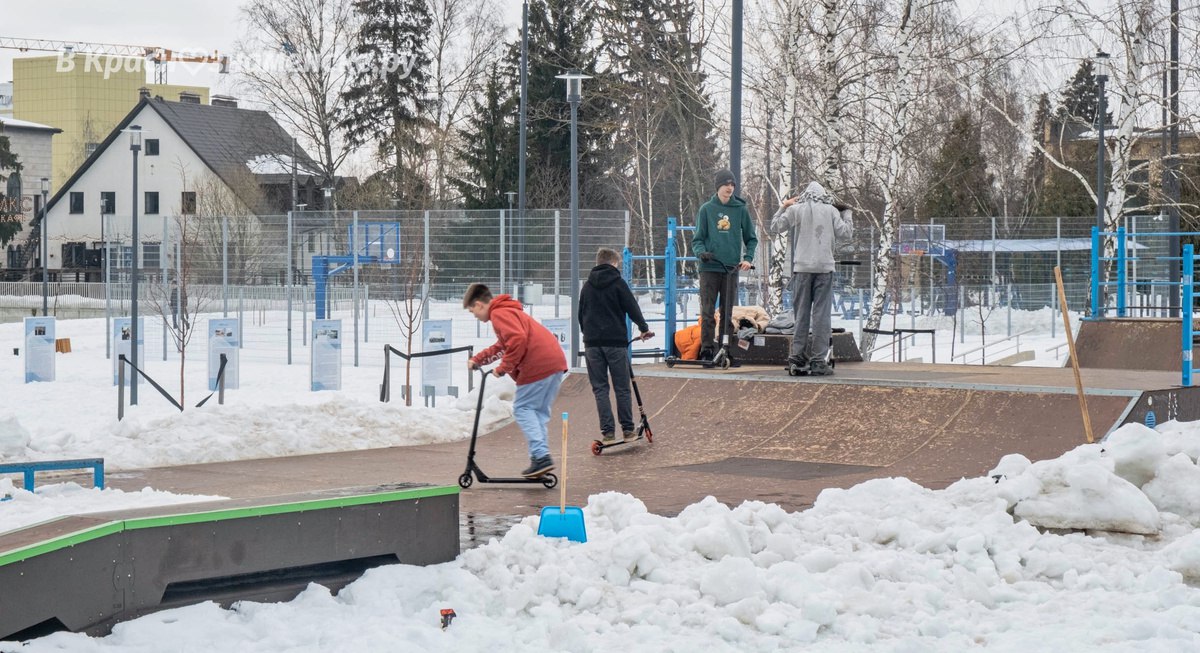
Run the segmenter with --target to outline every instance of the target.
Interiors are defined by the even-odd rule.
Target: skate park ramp
[[[1087,441],[1071,368],[1047,368],[875,363],[838,363],[834,377],[789,377],[780,367],[748,366],[721,371],[637,364],[637,380],[654,435],[653,440],[607,449],[598,457],[589,452],[592,439],[600,437],[595,402],[584,370],[570,372],[554,405],[549,429],[551,449],[562,477],[560,413],[571,415],[567,483],[568,502],[582,505],[591,494],[614,490],[639,497],[652,512],[670,515],[709,495],[734,505],[750,499],[777,503],[793,511],[809,506],[826,487],[848,487],[872,478],[903,476],[930,488],[945,487],[961,478],[985,475],[1005,454],[1020,453],[1034,460],[1052,458]],[[110,486],[135,490],[148,485],[164,491],[246,497],[342,487],[348,477],[359,483],[454,483],[466,468],[467,440],[427,445],[125,471],[109,480]],[[1082,375],[1095,439],[1125,421],[1144,421],[1152,411],[1156,421],[1200,419],[1200,400],[1195,388],[1180,388],[1174,372],[1084,369]],[[464,515],[522,517],[557,500],[557,489],[548,491],[540,485],[476,483],[459,495]],[[489,476],[514,476],[528,464],[527,446],[517,425],[509,423],[479,438],[477,462]]]
[[[1099,369],[1181,371],[1182,336],[1181,321],[1177,319],[1130,318],[1124,319],[1081,320],[1076,342],[1076,346],[1080,367]],[[1069,356],[1066,365],[1070,365]]]
[[[426,565],[449,561],[459,554],[457,486],[397,485],[315,492],[291,496],[194,503],[64,517],[0,535],[0,640],[22,640],[65,629],[105,635],[117,622],[159,610],[211,600],[229,604],[236,600],[290,600],[315,581],[336,591],[375,566],[399,563]]]

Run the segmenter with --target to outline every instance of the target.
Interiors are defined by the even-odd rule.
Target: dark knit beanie
[[[718,189],[726,184],[731,182],[736,185],[736,179],[731,171],[727,169],[720,169],[715,176],[715,187]]]

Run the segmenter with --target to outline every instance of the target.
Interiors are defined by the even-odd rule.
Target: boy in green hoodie
[[[719,298],[722,319],[729,323],[732,308],[736,302],[736,297],[725,297],[728,292],[736,293],[738,272],[751,269],[757,244],[755,228],[744,200],[735,195],[737,184],[733,173],[726,168],[715,173],[716,194],[698,210],[696,228],[692,242],[693,251],[701,259],[699,285],[701,329],[700,360],[711,360],[719,346],[714,340],[715,325],[714,312]]]

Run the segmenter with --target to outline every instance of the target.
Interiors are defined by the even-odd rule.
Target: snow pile
[[[536,536],[537,516],[527,518],[504,535],[445,564],[423,567],[396,565],[374,569],[335,596],[316,584],[287,604],[240,603],[227,612],[210,603],[153,615],[117,626],[111,636],[97,640],[62,632],[11,651],[159,651],[165,641],[203,641],[206,647],[262,651],[325,650],[390,651],[401,641],[405,650],[434,651],[832,651],[1097,650],[1186,651],[1200,646],[1200,590],[1190,584],[1200,577],[1200,512],[1195,511],[1194,455],[1200,445],[1200,429],[1169,424],[1159,434],[1142,427],[1125,427],[1101,444],[1082,446],[1056,460],[1033,463],[1016,456],[1005,457],[992,476],[962,480],[943,490],[929,490],[902,478],[872,480],[848,489],[826,489],[809,510],[791,514],[777,505],[751,501],[732,508],[708,497],[671,518],[650,514],[639,499],[615,492],[591,496],[584,510],[590,541],[580,544]],[[458,618],[443,632],[437,615],[442,608],[454,608]],[[1024,514],[1048,525],[1038,529]]]
[[[201,409],[190,408],[181,413],[161,407],[159,397],[149,396],[150,409],[131,411],[123,421],[87,419],[86,412],[78,422],[40,422],[32,442],[22,414],[0,420],[0,461],[104,456],[108,469],[127,469],[436,443],[465,439],[470,436],[479,388],[456,401],[443,399],[437,407],[407,406],[397,399],[389,403],[354,398],[342,393],[311,393],[283,403],[259,402],[252,392],[227,396],[227,406],[217,406],[214,400]],[[491,430],[510,418],[515,386],[510,379],[502,378],[487,385],[480,427],[482,433]],[[108,405],[95,407],[97,412],[112,410]],[[55,391],[53,384],[41,384],[48,391]]]
[[[111,488],[106,489],[86,488],[74,483],[61,483],[36,486],[36,492],[31,492],[15,487],[11,478],[0,478],[0,498],[8,497],[0,506],[0,533],[15,530],[70,514],[75,515],[123,509],[130,509],[208,501],[216,501],[226,498],[218,496],[173,494],[145,488],[138,492],[127,492]]]

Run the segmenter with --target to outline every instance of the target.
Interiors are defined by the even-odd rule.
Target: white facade
[[[50,210],[47,221],[50,269],[61,269],[63,265],[62,246],[71,243],[84,243],[88,249],[102,248],[102,220],[110,243],[129,243],[132,237],[133,157],[128,133],[122,133],[74,180]],[[142,127],[142,148],[138,155],[138,188],[137,192],[139,239],[144,246],[152,242],[155,246],[164,241],[164,228],[174,231],[175,217],[180,216],[184,191],[196,192],[198,181],[213,179],[223,190],[227,189],[205,163],[150,105],[144,105],[130,123]],[[112,213],[101,215],[102,195],[110,192],[116,203]],[[156,213],[147,213],[147,193],[157,193],[158,205]],[[158,155],[148,155],[147,149],[149,140],[158,140]],[[128,257],[127,250],[114,249],[114,256]],[[74,193],[82,194],[73,200]]]

